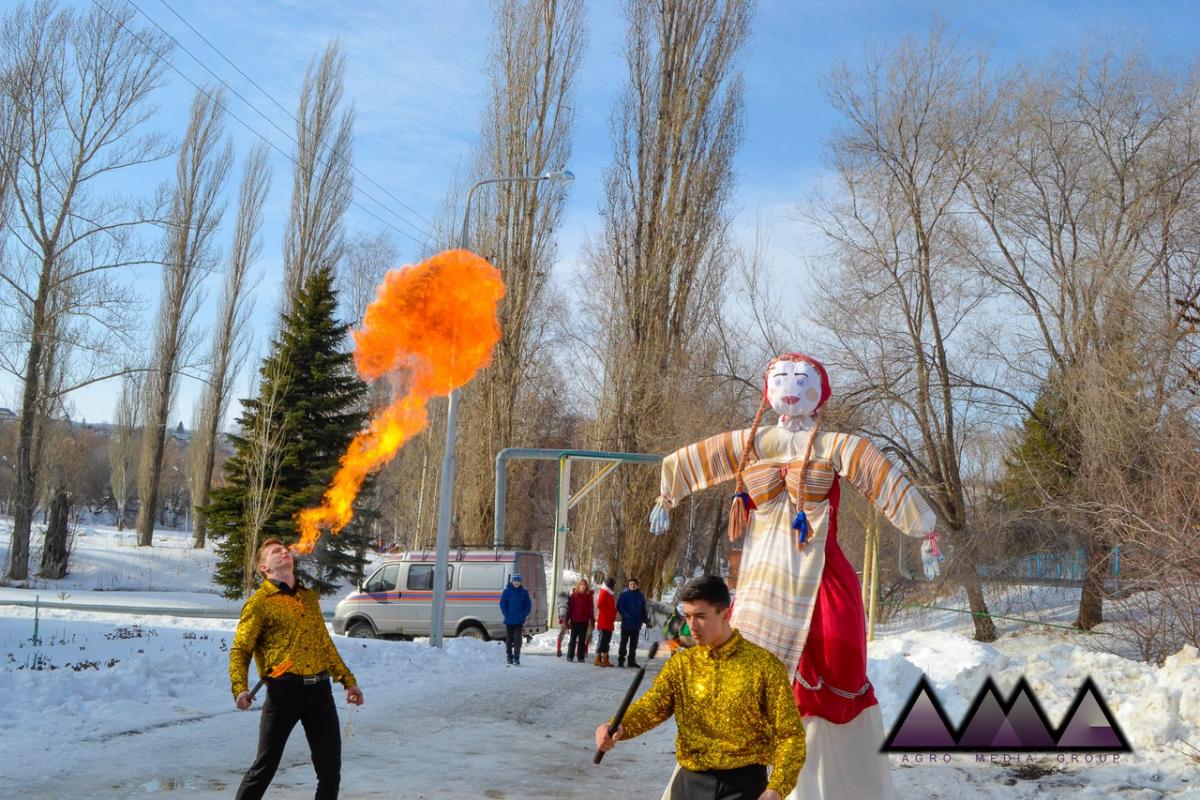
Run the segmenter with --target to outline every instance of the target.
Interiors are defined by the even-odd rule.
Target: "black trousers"
[[[267,698],[263,706],[257,757],[238,788],[235,800],[258,800],[263,797],[278,768],[287,741],[297,722],[304,727],[318,781],[315,800],[337,800],[340,782],[341,744],[338,718],[329,679],[310,685],[281,680],[271,680],[266,683]]]
[[[596,651],[598,655],[604,654],[606,657],[609,653],[613,631],[611,630],[600,630],[598,642]]]
[[[571,622],[571,634],[568,646],[568,658],[576,658],[581,661],[586,657],[587,643],[587,630],[590,624],[586,622]]]
[[[511,625],[506,624],[506,635],[505,639],[506,651],[509,662],[519,661],[521,651],[523,636],[523,624]]]
[[[734,769],[694,772],[681,767],[671,786],[671,800],[756,800],[766,790],[768,783],[767,768],[763,765],[754,764]]]
[[[636,663],[636,651],[640,633],[641,625],[630,627],[622,623],[622,628],[618,652],[619,663],[626,663],[627,654],[629,663]]]

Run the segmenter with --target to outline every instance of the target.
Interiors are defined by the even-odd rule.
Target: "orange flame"
[[[286,659],[268,672],[268,677],[274,678],[278,678],[289,670],[290,670],[294,662],[290,659]]]
[[[363,329],[354,331],[356,368],[362,378],[369,381],[398,373],[402,375],[405,392],[371,420],[369,428],[354,437],[320,506],[301,511],[297,517],[302,539],[292,549],[304,553],[311,552],[323,528],[337,534],[353,519],[352,506],[366,477],[391,459],[402,446],[428,425],[426,405],[432,396],[443,396],[466,384],[487,363],[500,336],[496,305],[506,292],[499,270],[468,249],[442,252],[421,263],[389,272],[365,314]]]

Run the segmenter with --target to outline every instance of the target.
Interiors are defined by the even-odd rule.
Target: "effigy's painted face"
[[[773,365],[767,375],[767,396],[772,409],[780,415],[788,417],[811,416],[819,406],[822,390],[822,382],[817,368],[808,362],[800,361],[780,361]]]

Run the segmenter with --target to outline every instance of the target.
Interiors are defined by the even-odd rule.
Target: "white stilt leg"
[[[861,712],[853,721],[840,725],[815,717],[804,717],[807,757],[795,790],[788,796],[788,800],[894,800],[895,796],[888,756],[879,752],[884,736],[880,706],[874,705]]]
[[[661,800],[671,800],[672,796],[672,788],[676,776],[681,768],[677,762],[673,771],[667,785],[661,798]]]

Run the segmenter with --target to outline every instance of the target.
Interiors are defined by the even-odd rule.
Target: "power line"
[[[233,87],[225,81],[172,35],[147,14],[132,0],[126,0],[134,9],[149,21],[162,33],[169,38],[183,51],[238,98],[265,120],[273,127],[295,144],[300,147],[298,140],[268,117]],[[376,215],[368,211],[375,218],[424,247],[429,237],[429,232],[416,225],[398,213],[388,208],[385,204],[369,193],[360,189],[361,193],[414,230],[425,239],[418,239],[381,219]],[[366,212],[366,208],[351,199],[350,202]],[[175,65],[171,64],[172,68],[179,74],[184,75]],[[266,142],[264,137],[256,131],[251,129],[256,134]],[[237,119],[224,105],[220,106]],[[298,166],[298,161],[289,157],[291,161]],[[239,119],[238,121],[249,127],[245,122]],[[345,162],[353,168],[352,162]],[[164,56],[164,61],[170,63]],[[276,150],[282,153],[276,146]],[[189,79],[190,83],[196,84]],[[308,131],[306,125],[304,130]],[[199,86],[196,87],[202,91]]]
[[[117,17],[98,0],[91,1],[114,21],[129,35],[169,66],[172,70],[209,99],[231,117],[268,146],[296,166],[300,166],[298,161],[290,154],[284,151],[273,142],[235,113],[226,105],[181,70],[169,59],[153,47],[138,34]],[[353,205],[379,222],[422,247],[426,247],[429,234],[406,220],[407,224],[427,239],[421,239],[398,227],[355,200],[352,195],[348,199],[348,203]],[[367,197],[383,206],[379,201],[367,193],[362,192]],[[137,6],[130,2],[133,7],[144,16],[149,19]],[[350,186],[342,190],[347,194],[351,193]],[[167,32],[163,30],[163,34],[175,41]],[[161,27],[151,19],[152,23],[162,31]],[[284,131],[285,135],[295,143],[294,139]],[[234,94],[241,97],[235,90],[231,89]],[[187,50],[180,45],[181,49]]]
[[[278,108],[311,134],[307,126],[278,101],[249,75],[228,58],[223,52],[164,0],[159,2],[215,52],[222,59],[240,75],[263,94]],[[352,163],[348,162],[352,169],[385,194],[430,227],[436,228],[435,224],[377,182],[361,169]]]

